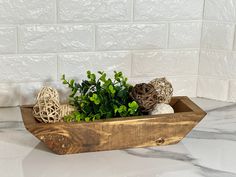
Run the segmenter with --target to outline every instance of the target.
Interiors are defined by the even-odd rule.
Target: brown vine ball
[[[150,84],[154,86],[154,87],[157,92],[158,96],[157,101],[158,99],[158,103],[164,103],[169,104],[171,100],[173,93],[173,89],[172,84],[168,81],[167,81],[165,77],[161,78],[157,78],[151,81],[150,80]]]
[[[154,85],[143,83],[139,84],[136,84],[132,89],[130,93],[131,98],[136,101],[139,105],[142,112],[148,112],[154,109],[154,108],[157,103],[157,92],[153,86]]]

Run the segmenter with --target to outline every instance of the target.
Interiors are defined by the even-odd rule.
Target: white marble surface
[[[18,108],[0,108],[0,177],[236,177],[236,104],[196,98],[195,97],[194,101],[209,113],[186,138],[178,144],[169,146],[109,151],[61,156],[53,154],[44,147],[40,142],[24,129],[23,123],[21,121],[21,116]]]

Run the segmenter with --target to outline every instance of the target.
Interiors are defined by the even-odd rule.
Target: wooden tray
[[[176,144],[188,134],[202,119],[207,114],[187,97],[173,97],[170,104],[174,108],[175,112],[174,114],[166,114],[150,116],[151,115],[122,118],[118,118],[91,122],[69,123],[63,122],[51,124],[40,123],[33,118],[32,111],[32,106],[22,106],[21,111],[24,124],[27,130],[44,143],[54,152],[58,154],[68,154],[86,152],[121,149],[136,147],[143,147]]]

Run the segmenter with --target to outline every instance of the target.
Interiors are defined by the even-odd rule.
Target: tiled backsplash
[[[202,30],[201,46],[199,68],[199,74],[198,83],[197,96],[211,98],[215,99],[232,101],[236,102],[236,55],[235,48],[236,50],[235,39],[236,7],[236,0],[205,0],[204,12]]]
[[[175,90],[174,95],[202,96],[216,99],[236,101],[236,80],[236,57],[233,52],[234,32],[236,5],[226,0],[192,0],[180,0],[176,1],[170,0],[1,0],[0,5],[0,106],[13,106],[21,104],[32,104],[36,93],[42,85],[50,85],[58,88],[60,92],[66,95],[67,91],[60,82],[60,78],[63,73],[69,77],[84,78],[86,70],[103,70],[111,74],[113,70],[121,70],[130,78],[130,82],[134,83],[148,81],[156,77],[166,76],[173,84]]]

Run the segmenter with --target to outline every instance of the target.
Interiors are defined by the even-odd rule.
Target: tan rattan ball
[[[156,90],[157,92],[157,102],[160,103],[164,103],[169,104],[171,100],[173,93],[173,89],[172,84],[168,81],[167,81],[165,77],[161,78],[157,78],[151,81],[150,84],[152,84]]]
[[[60,105],[58,100],[56,99],[40,98],[42,99],[37,100],[37,104],[33,107],[33,114],[36,119],[40,122],[47,123],[53,123],[61,121],[60,110]]]
[[[46,86],[44,86],[40,91],[38,94],[37,99],[38,100],[42,99],[43,98],[51,99],[52,98],[59,101],[59,95],[58,91],[54,88]]]
[[[67,104],[62,104],[60,107],[60,115],[62,118],[69,115],[75,111],[75,107],[71,105]]]
[[[76,110],[75,109],[72,105],[66,104],[60,105],[59,98],[59,94],[57,90],[53,88],[44,86],[38,94],[37,99],[37,101],[34,107],[33,108],[33,115],[39,122],[48,123],[53,123],[62,121],[65,116],[69,115]]]

